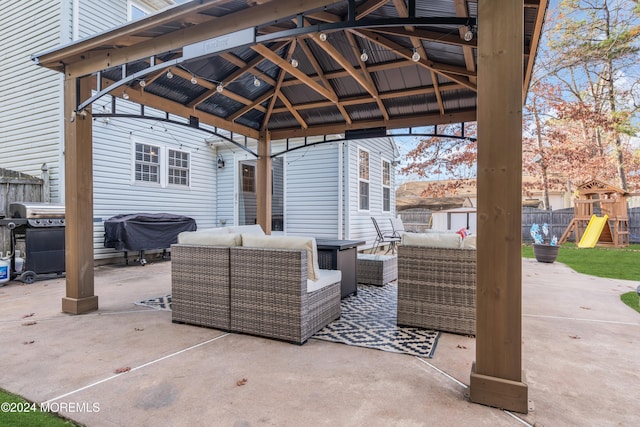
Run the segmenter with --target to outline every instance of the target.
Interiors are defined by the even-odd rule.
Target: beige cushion
[[[475,235],[470,235],[464,238],[462,242],[462,248],[465,249],[477,249],[476,245],[477,243],[477,235],[473,234]]]
[[[261,236],[253,234],[248,234],[242,233],[242,246],[248,247],[261,248],[286,249],[303,249],[307,251],[307,273],[308,279],[317,280],[319,276],[319,269],[317,257],[317,250],[315,238],[292,236]]]
[[[225,233],[223,234],[215,232],[210,233],[206,231],[199,231],[195,232],[183,232],[178,235],[178,243],[183,244],[213,246],[223,246],[227,247],[236,246],[241,246],[242,243],[240,234],[233,234]]]
[[[402,245],[410,246],[423,247],[448,248],[460,248],[462,239],[460,235],[456,233],[404,233],[402,239]]]
[[[307,279],[307,292],[313,292],[335,283],[341,282],[341,271],[337,270],[328,270],[320,269],[318,279],[314,281],[315,280]]]
[[[227,227],[229,233],[251,234],[264,236],[265,234],[261,226],[257,224],[251,225],[231,226]]]

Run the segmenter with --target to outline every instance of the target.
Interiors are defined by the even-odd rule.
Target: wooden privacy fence
[[[4,216],[10,217],[9,208],[10,203],[19,202],[37,202],[48,201],[48,169],[45,164],[42,168],[43,174],[43,179],[31,176],[23,173],[2,168],[0,168],[0,217]],[[0,251],[4,254],[10,250],[10,231],[4,227],[0,227]]]

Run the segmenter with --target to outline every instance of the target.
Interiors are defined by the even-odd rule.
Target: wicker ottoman
[[[368,284],[382,286],[392,281],[397,279],[397,257],[393,256],[366,254],[358,254],[357,261],[357,271],[358,283]]]

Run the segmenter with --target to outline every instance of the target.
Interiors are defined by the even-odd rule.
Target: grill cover
[[[169,248],[171,244],[177,243],[177,235],[184,231],[196,231],[196,221],[189,217],[164,213],[153,214],[149,213],[119,214],[105,221],[105,231],[104,247],[118,250],[131,251],[161,249]]]

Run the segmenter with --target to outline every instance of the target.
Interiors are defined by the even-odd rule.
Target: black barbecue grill
[[[106,220],[104,224],[105,230],[104,247],[111,248],[124,252],[125,261],[128,266],[128,251],[139,251],[138,261],[144,266],[147,262],[145,258],[145,250],[163,249],[162,258],[168,260],[167,248],[176,243],[178,234],[184,231],[195,231],[197,228],[195,219],[189,217],[167,213],[135,213],[117,215]]]
[[[11,278],[17,278],[25,283],[33,283],[38,274],[54,273],[61,275],[65,270],[65,205],[56,204],[24,202],[22,203],[11,203],[9,207],[10,218],[0,219],[0,226],[4,226],[11,230]],[[15,252],[16,246],[21,240],[25,243],[23,271],[15,271]]]

